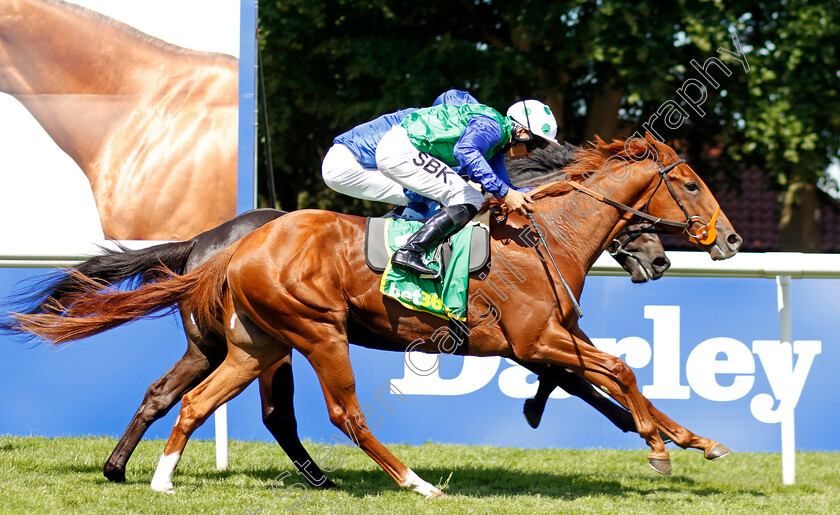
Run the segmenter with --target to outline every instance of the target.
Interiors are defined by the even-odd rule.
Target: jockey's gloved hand
[[[509,188],[503,199],[505,204],[509,210],[524,216],[528,213],[533,212],[533,207],[530,205],[534,202],[529,195],[511,188]]]

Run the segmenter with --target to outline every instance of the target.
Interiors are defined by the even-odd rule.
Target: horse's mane
[[[566,183],[570,181],[580,182],[590,177],[596,171],[604,167],[607,160],[614,156],[625,157],[632,162],[652,152],[657,161],[665,165],[678,159],[676,152],[666,145],[652,142],[638,138],[627,140],[614,140],[610,143],[605,142],[596,136],[595,141],[591,142],[585,147],[576,147],[568,143],[558,147],[550,147],[532,152],[529,158],[508,161],[508,169],[512,182],[517,186],[537,186],[528,193],[534,200],[550,196],[556,196],[574,189]],[[501,204],[502,200],[492,200],[491,204]],[[521,179],[521,183],[516,181],[515,176]]]
[[[576,155],[580,148],[567,142],[559,146],[550,146],[544,149],[538,149],[531,153],[529,157],[518,159],[506,159],[506,169],[513,184],[518,187],[535,187],[544,185],[548,183],[563,179],[563,170],[574,162]]]
[[[222,57],[230,59],[235,59],[234,57],[223,53],[198,51],[175,45],[145,33],[125,23],[107,16],[98,12],[76,4],[69,3],[63,0],[45,0],[48,2],[60,7],[74,11],[79,14],[94,19],[127,33],[132,36],[144,42],[155,46],[163,50],[189,55],[202,55]]]

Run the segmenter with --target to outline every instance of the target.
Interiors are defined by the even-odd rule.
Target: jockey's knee
[[[479,211],[485,200],[484,196],[480,192],[474,188],[468,185],[465,191],[465,204],[471,205],[475,207],[476,211]]]
[[[334,190],[346,182],[352,173],[353,164],[358,165],[353,157],[351,152],[339,145],[334,145],[327,153],[322,164],[322,176],[327,186]]]

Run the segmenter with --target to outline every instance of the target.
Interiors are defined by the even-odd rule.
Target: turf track
[[[675,450],[671,454],[675,473],[669,478],[658,475],[646,465],[646,451],[578,450],[543,450],[427,444],[419,447],[392,445],[388,447],[427,481],[444,487],[450,498],[430,501],[401,490],[357,448],[336,447],[343,461],[331,475],[342,490],[325,492],[310,489],[296,513],[479,513],[840,513],[840,453],[797,453],[797,485],[782,486],[780,454],[738,453],[717,462],[707,462],[699,452]],[[301,477],[291,473],[283,486],[274,478],[294,468],[276,445],[253,442],[231,442],[231,468],[224,473],[214,470],[214,445],[207,441],[190,441],[175,477],[176,495],[154,494],[147,486],[163,446],[163,441],[143,441],[129,464],[127,484],[109,484],[101,474],[101,466],[116,442],[109,438],[74,438],[0,437],[0,513],[290,513],[284,506],[302,498],[297,494],[284,498],[279,495]]]

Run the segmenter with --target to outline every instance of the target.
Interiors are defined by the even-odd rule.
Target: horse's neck
[[[96,15],[48,0],[3,0],[0,4],[0,91],[14,95],[40,123],[55,142],[83,168],[101,150],[100,146],[115,123],[119,123],[140,99],[148,80],[157,80],[167,72],[167,63],[176,58],[177,54],[147,40],[118,23],[112,24]]]
[[[627,224],[627,217],[623,211],[601,202],[582,192],[577,192],[573,191],[557,197],[548,198],[541,202],[536,215],[537,220],[553,236],[552,252],[556,255],[575,261],[581,266],[584,276],[613,239]],[[650,184],[651,177],[650,172],[638,167],[634,167],[630,177],[624,182],[614,183],[602,174],[593,182],[586,183],[590,186],[596,186],[603,192],[610,191],[609,198],[631,207],[640,208]]]

